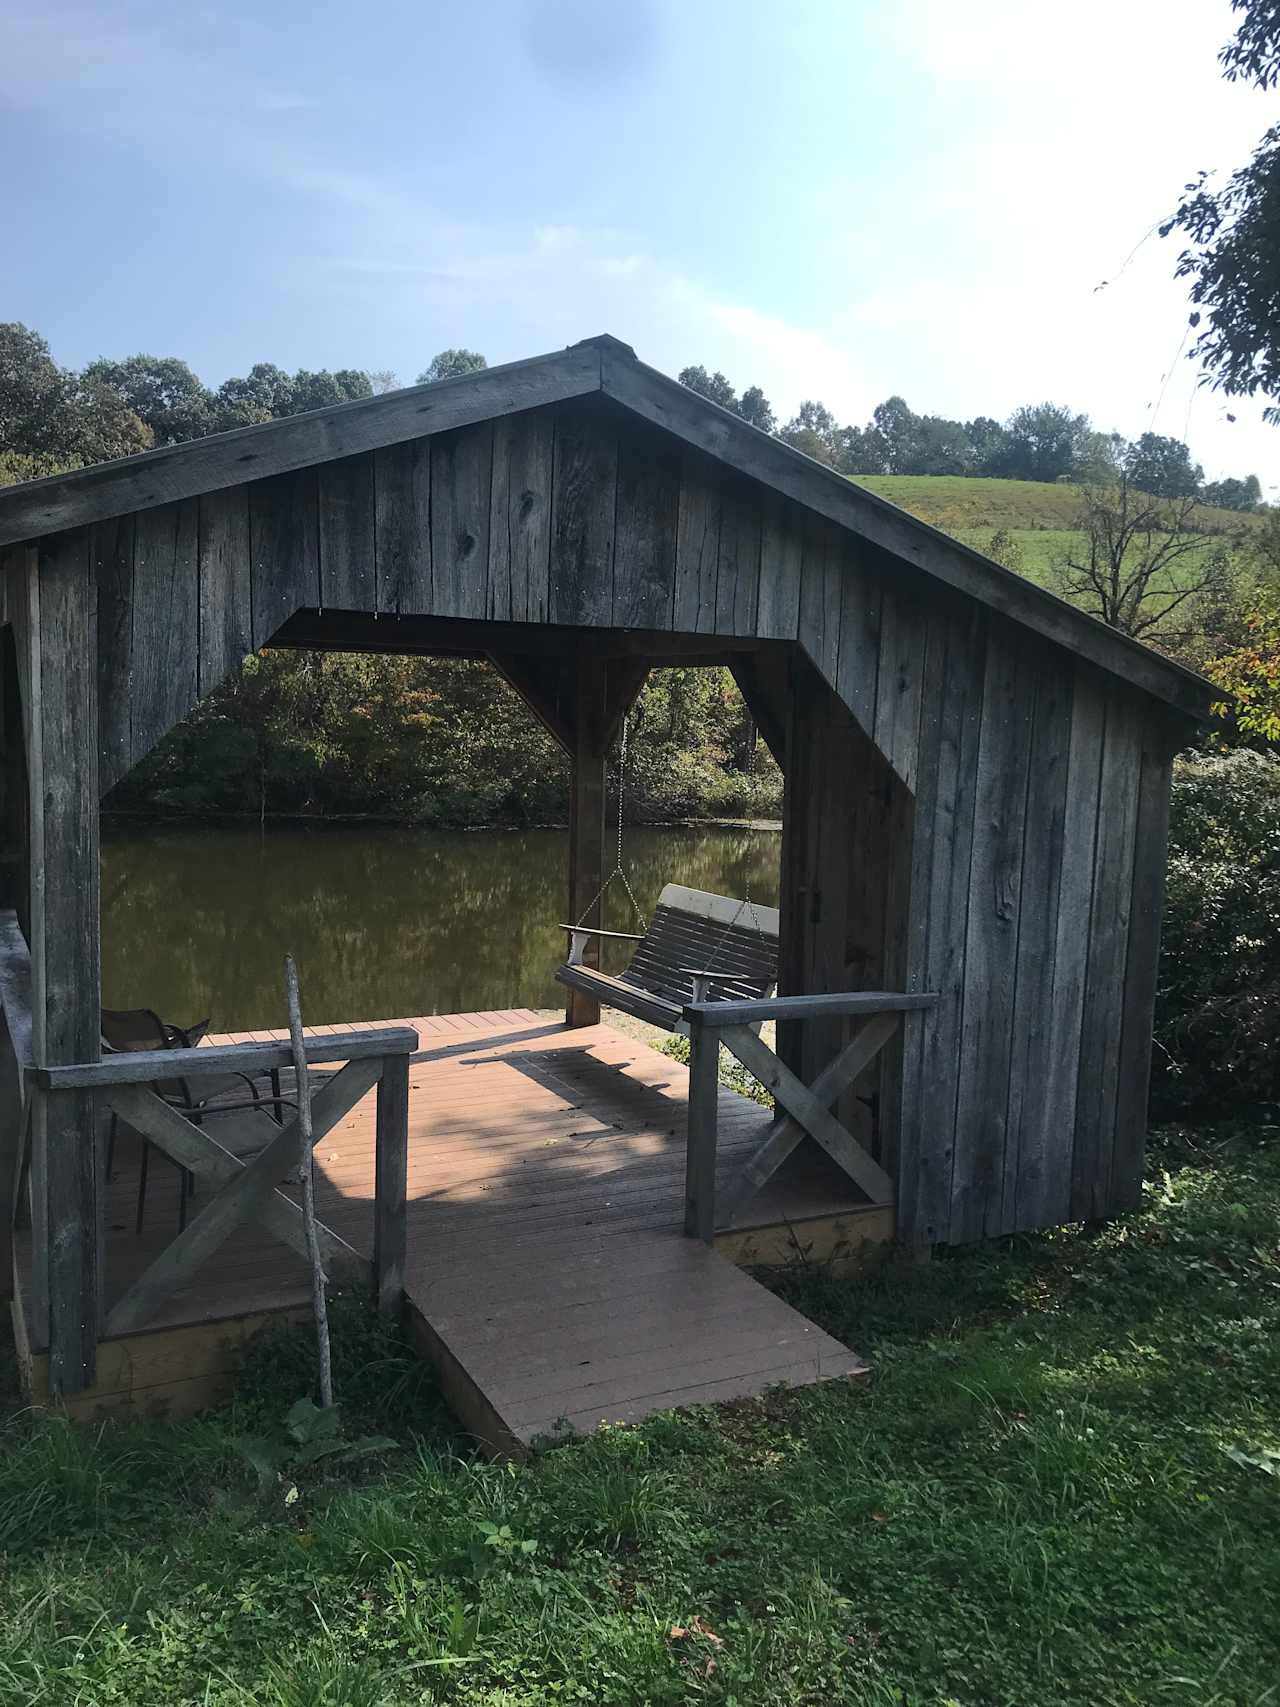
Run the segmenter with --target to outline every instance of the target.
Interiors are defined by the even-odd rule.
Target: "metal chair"
[[[154,1082],[152,1088],[171,1106],[200,1126],[206,1118],[247,1109],[264,1112],[283,1125],[285,1107],[296,1107],[296,1098],[282,1094],[278,1071],[258,1076],[268,1080],[270,1088],[265,1095],[254,1077],[243,1073],[211,1072],[207,1074],[188,1074]],[[163,1020],[153,1010],[142,1008],[130,1010],[101,1010],[101,1038],[103,1053],[195,1048],[208,1031],[208,1019],[186,1028]],[[151,1143],[142,1138],[135,1231],[140,1233],[143,1225]],[[179,1230],[185,1229],[189,1200],[195,1189],[194,1175],[179,1164]],[[111,1179],[119,1119],[113,1111],[108,1132],[105,1176]],[[232,1094],[247,1088],[248,1096]]]

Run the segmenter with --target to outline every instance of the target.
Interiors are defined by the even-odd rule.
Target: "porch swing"
[[[686,1003],[761,999],[772,994],[777,982],[779,910],[755,905],[748,890],[741,900],[672,883],[663,887],[652,919],[646,924],[623,864],[623,819],[629,726],[624,718],[618,768],[616,864],[575,923],[560,926],[569,935],[568,957],[555,973],[558,982],[595,998],[599,1003],[674,1033],[688,1036],[689,1028],[681,1013]],[[638,932],[607,931],[584,923],[619,879],[639,928]],[[636,943],[627,969],[616,977],[584,963],[589,942],[600,939]]]

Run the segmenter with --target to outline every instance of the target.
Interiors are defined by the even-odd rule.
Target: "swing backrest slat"
[[[715,999],[751,999],[771,994],[777,980],[779,917],[778,910],[670,883],[663,890],[644,938],[638,944],[621,981],[678,1005],[690,1001],[690,968],[712,972]]]

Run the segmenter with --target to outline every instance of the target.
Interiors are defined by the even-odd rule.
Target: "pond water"
[[[521,1006],[558,1007],[565,994],[553,977],[563,953],[568,838],[563,830],[448,832],[376,827],[231,829],[117,825],[104,828],[102,863],[103,999],[108,1007],[149,1006],[179,1024],[209,1017],[214,1032],[284,1025],[282,957],[290,951],[299,963],[306,1022],[320,1024]],[[718,828],[628,830],[624,857],[631,885],[646,914],[668,881],[777,905],[780,838],[776,829]],[[608,926],[635,929],[619,880],[608,894]]]

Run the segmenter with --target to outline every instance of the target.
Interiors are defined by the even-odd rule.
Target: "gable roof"
[[[605,334],[554,353],[241,429],[0,490],[0,548],[115,516],[521,411],[598,393],[751,478],[761,482],[898,558],[1202,721],[1222,694],[1211,683],[934,527],[638,361],[629,345]]]

